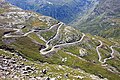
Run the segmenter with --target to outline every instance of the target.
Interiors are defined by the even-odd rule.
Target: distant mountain
[[[110,38],[108,37],[116,38],[120,38],[120,6],[119,2],[120,4],[120,0],[99,0],[99,4],[97,4],[97,6],[92,9],[91,9],[85,14],[84,15],[82,18],[78,19],[70,24],[71,25],[76,27],[77,25],[77,29],[78,28],[82,31],[88,33],[90,33],[94,35],[98,35],[100,36]]]
[[[22,8],[23,9],[28,10],[32,10],[36,12],[38,12],[44,15],[49,16],[50,16],[65,23],[69,23],[75,20],[76,18],[83,16],[84,13],[89,9],[94,6],[94,5],[97,0],[5,0],[13,4],[14,5],[15,5]]]

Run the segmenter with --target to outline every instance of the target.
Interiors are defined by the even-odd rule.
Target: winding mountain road
[[[112,52],[110,53],[111,57],[107,58],[104,59],[103,63],[106,63],[106,61],[111,59],[114,58],[114,54],[113,56],[114,52],[113,46],[112,45],[110,48]]]
[[[77,44],[83,40],[85,36],[85,35],[86,34],[82,33],[83,34],[82,38],[78,41],[70,43],[66,43],[53,46],[51,50],[47,51],[44,51],[49,48],[49,44],[48,46],[49,41],[48,42],[46,45],[47,47],[44,49],[40,50],[41,54],[45,55],[53,51],[55,51],[59,48],[71,46],[72,44],[72,46]]]
[[[103,44],[102,41],[98,40],[100,43],[100,45],[96,47],[96,50],[98,54],[99,59],[97,60],[101,63],[104,63],[100,60],[102,59],[101,54],[99,51],[99,48],[102,47]]]
[[[40,30],[40,32],[45,32],[50,30],[58,26],[59,26],[57,30],[56,35],[53,37],[55,38],[53,38],[48,41],[46,41],[43,37],[39,35],[39,38],[46,42],[46,48],[41,50],[40,51],[41,54],[45,54],[50,53],[50,52],[55,50],[53,47],[50,51],[46,51],[48,48],[49,50],[50,45],[49,44],[50,42],[58,37],[59,33],[59,31],[61,27],[63,24],[62,22],[59,23],[52,26],[48,29],[44,30]],[[29,35],[31,33],[35,32],[37,30],[32,29],[34,30],[32,30],[28,32],[23,35],[14,35],[11,33],[8,33],[4,35],[5,38],[16,37],[23,37]],[[12,33],[23,32],[21,30],[21,29],[12,28],[8,28],[13,30],[16,31]],[[35,40],[34,42],[36,42]],[[7,28],[6,27],[6,29],[7,29]]]
[[[103,43],[102,41],[98,40],[100,43],[100,45],[96,47],[96,50],[98,54],[99,59],[98,60],[99,62],[103,64],[107,62],[106,61],[111,59],[114,58],[114,50],[113,47],[115,46],[110,46],[111,51],[110,55],[112,56],[108,58],[105,58],[102,62],[101,58],[102,59],[100,51],[99,53],[99,48],[102,47]]]
[[[16,37],[22,37],[26,36],[35,31],[36,30],[32,30],[28,32],[23,35],[13,35],[10,33],[4,35],[5,38]],[[16,31],[13,33],[21,32],[21,29],[12,29]]]
[[[50,47],[49,43],[53,40],[57,38],[59,34],[59,31],[61,27],[63,24],[64,23],[61,23],[57,30],[57,32],[55,36],[53,37],[55,38],[50,39],[46,44],[46,48],[40,50],[40,53],[44,55],[49,53],[55,50],[53,47],[51,50],[47,51],[46,50],[50,48]]]
[[[39,30],[40,33],[49,31],[60,25],[62,23],[57,23],[59,24],[56,24],[52,26],[48,29],[43,30]],[[37,35],[41,40],[42,40],[47,43],[47,39],[46,41],[38,32]]]
[[[33,30],[35,29],[32,30],[28,32],[23,35],[13,35],[10,33],[4,35],[4,37],[8,38],[11,37],[23,37],[29,35],[29,34],[34,32],[38,30]],[[52,26],[48,29],[44,30],[40,30],[41,32],[45,32],[48,31],[61,24],[62,23],[57,23],[59,24],[56,24]],[[14,33],[21,32],[22,32],[21,29],[11,28],[4,28],[7,29],[11,29],[15,31]],[[41,36],[40,38],[45,41]]]
[[[74,42],[70,43],[66,43],[54,46],[57,47],[62,47],[66,46],[66,47],[71,45],[73,45],[71,46],[76,45],[82,41],[86,35],[83,33],[81,34],[83,35],[79,41]]]
[[[56,35],[51,39],[48,41],[47,41],[40,35],[38,35],[40,39],[41,39],[46,42],[46,48],[40,50],[40,54],[44,55],[48,54],[53,51],[55,51],[64,47],[67,47],[73,45],[71,46],[76,45],[82,41],[86,35],[83,33],[81,34],[83,35],[79,41],[72,42],[70,43],[66,43],[53,46],[50,44],[50,42],[58,38],[59,36],[60,29],[63,24],[62,22],[59,23],[52,26],[48,29],[44,30],[39,30],[39,32],[45,32],[50,30],[56,27],[57,27]],[[112,56],[108,58],[103,59],[105,60],[104,61],[100,60],[102,59],[101,54],[99,51],[99,48],[102,47],[103,43],[101,40],[97,40],[100,42],[100,46],[99,44],[96,48],[96,50],[98,54],[99,59],[98,60],[99,62],[104,64],[104,62],[105,64],[107,60],[114,58],[114,54],[113,56],[114,52],[114,51],[113,47],[115,46],[112,46],[110,47],[111,51],[110,55]],[[37,30],[32,29],[34,30],[32,30],[28,32],[23,35],[14,35],[10,33],[5,34],[4,36],[5,38],[14,37],[23,37],[29,35],[29,34],[34,32]],[[22,33],[21,29],[17,29],[13,28],[11,29],[15,31],[14,33],[21,32]],[[35,40],[34,42],[36,42]]]
[[[39,38],[46,42],[46,48],[40,50],[40,53],[43,55],[45,55],[53,51],[56,51],[56,49],[69,46],[71,45],[75,45],[82,41],[85,36],[84,32],[83,34],[82,32],[83,35],[79,41],[74,42],[70,43],[66,43],[53,46],[51,45],[50,44],[51,41],[57,39],[59,36],[60,29],[63,24],[62,22],[59,23],[52,26],[48,29],[44,30],[40,30],[39,32],[45,32],[50,30],[58,26],[56,34],[53,38],[48,41],[46,41],[43,37],[39,35]],[[10,33],[4,35],[5,38],[14,37],[23,37],[29,35],[31,33],[36,31],[37,30],[32,30],[28,32],[23,35],[14,35]],[[22,32],[21,29],[17,29],[13,28],[11,29],[16,31],[13,33]],[[47,51],[50,47],[51,49],[49,51]],[[34,40],[34,42],[35,42],[35,41]],[[53,48],[51,48],[51,47],[52,47]]]
[[[43,30],[39,30],[39,32],[46,32],[51,30],[58,26],[59,26],[64,23],[60,22],[59,23],[54,25],[47,29]]]

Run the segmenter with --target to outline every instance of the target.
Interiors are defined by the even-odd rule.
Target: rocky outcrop
[[[79,50],[80,57],[84,57],[84,56],[88,55],[87,50],[86,50],[82,48]]]
[[[16,57],[15,55],[11,57],[12,56],[9,56],[1,55],[0,58],[0,79],[5,80],[3,79],[18,80],[24,79],[29,80],[55,80],[55,78],[51,78],[46,76],[45,78],[44,75],[45,73],[46,75],[47,71],[48,70],[44,69],[41,71],[40,71],[36,68],[34,64],[29,65],[25,64],[30,62],[29,61],[19,56]],[[40,76],[37,76],[33,75],[33,76],[30,74],[38,74],[36,73],[41,72]],[[11,54],[15,54],[13,53],[11,53]],[[10,52],[9,54],[10,55]]]

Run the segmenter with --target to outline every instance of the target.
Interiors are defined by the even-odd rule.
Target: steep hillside
[[[89,33],[96,35],[100,35],[99,36],[110,38],[109,37],[115,38],[119,38],[120,39],[120,14],[120,0],[100,0],[98,5],[91,11],[93,12],[87,11],[89,12],[85,14],[82,19],[81,19],[77,21],[72,23],[73,26],[77,26],[80,30],[84,32]]]
[[[119,40],[109,39],[109,40],[98,36],[94,36],[89,34],[85,34],[74,28],[56,20],[50,17],[44,16],[40,14],[32,12],[33,11],[26,11],[21,9],[1,0],[0,1],[0,61],[0,79],[4,80],[8,79],[12,80],[17,79],[23,79],[28,80],[32,79],[39,80],[43,79],[44,80],[68,80],[66,79],[75,80],[109,80],[118,80],[120,77],[120,42]]]

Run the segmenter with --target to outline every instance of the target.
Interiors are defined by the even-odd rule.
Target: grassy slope
[[[81,60],[77,57],[70,55],[66,54],[65,52],[60,50],[61,51],[59,51],[55,54],[49,59],[46,60],[52,62],[50,63],[58,64],[62,64],[76,68],[80,68],[84,70],[89,73],[95,74],[99,76],[100,74],[104,76],[102,77],[105,77],[109,79],[110,80],[116,80],[120,78],[118,75],[119,74],[115,74],[103,68],[102,66],[98,65],[88,62]],[[60,57],[64,58],[67,57],[67,61],[63,63],[64,62],[62,62]]]
[[[33,39],[42,44],[45,45],[45,42],[38,37],[36,33],[31,33],[29,36]]]
[[[19,38],[15,41],[17,42],[15,42],[10,45],[14,45],[15,49],[17,50],[27,57],[34,60],[38,60],[44,58],[39,54],[39,50],[40,46],[32,42],[30,38],[26,37],[21,37],[23,38]]]
[[[44,39],[47,40],[48,40],[55,35],[56,32],[54,31],[49,31],[41,33],[41,37],[42,35]]]

